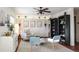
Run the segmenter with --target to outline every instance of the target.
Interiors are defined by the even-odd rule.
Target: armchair
[[[21,34],[21,38],[24,40],[29,40],[30,38],[30,33],[22,32]]]
[[[49,42],[53,43],[53,47],[55,47],[55,43],[59,43],[61,38],[61,36],[60,35],[56,35],[52,38],[54,39],[50,39],[49,37],[48,42]]]

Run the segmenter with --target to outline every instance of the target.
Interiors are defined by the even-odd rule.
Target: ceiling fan
[[[50,12],[48,8],[41,7],[37,7],[39,8],[33,8],[36,10],[37,14],[40,14],[51,13],[51,10]]]

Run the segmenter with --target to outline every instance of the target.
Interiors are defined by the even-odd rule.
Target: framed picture
[[[6,19],[7,21],[6,15],[4,11],[5,10],[0,10],[0,26],[5,26],[5,25]]]
[[[42,21],[37,21],[37,27],[42,27]]]
[[[30,23],[30,27],[35,27],[35,23],[36,25],[35,21],[31,21]]]
[[[29,27],[29,21],[25,21],[27,22],[24,22],[24,26],[27,27]]]

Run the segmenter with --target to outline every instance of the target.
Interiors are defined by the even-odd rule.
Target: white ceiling
[[[21,14],[32,15],[36,15],[36,10],[32,9],[37,7],[16,7],[15,10],[17,14]],[[64,10],[70,8],[68,7],[48,7],[51,12],[50,15]],[[49,13],[45,14],[48,15],[48,14]]]

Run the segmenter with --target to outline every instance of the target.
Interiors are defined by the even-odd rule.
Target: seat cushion
[[[26,39],[26,35],[27,36],[25,32],[22,32],[21,35],[22,38],[25,39]]]
[[[30,37],[30,43],[31,45],[40,44],[40,37]]]

